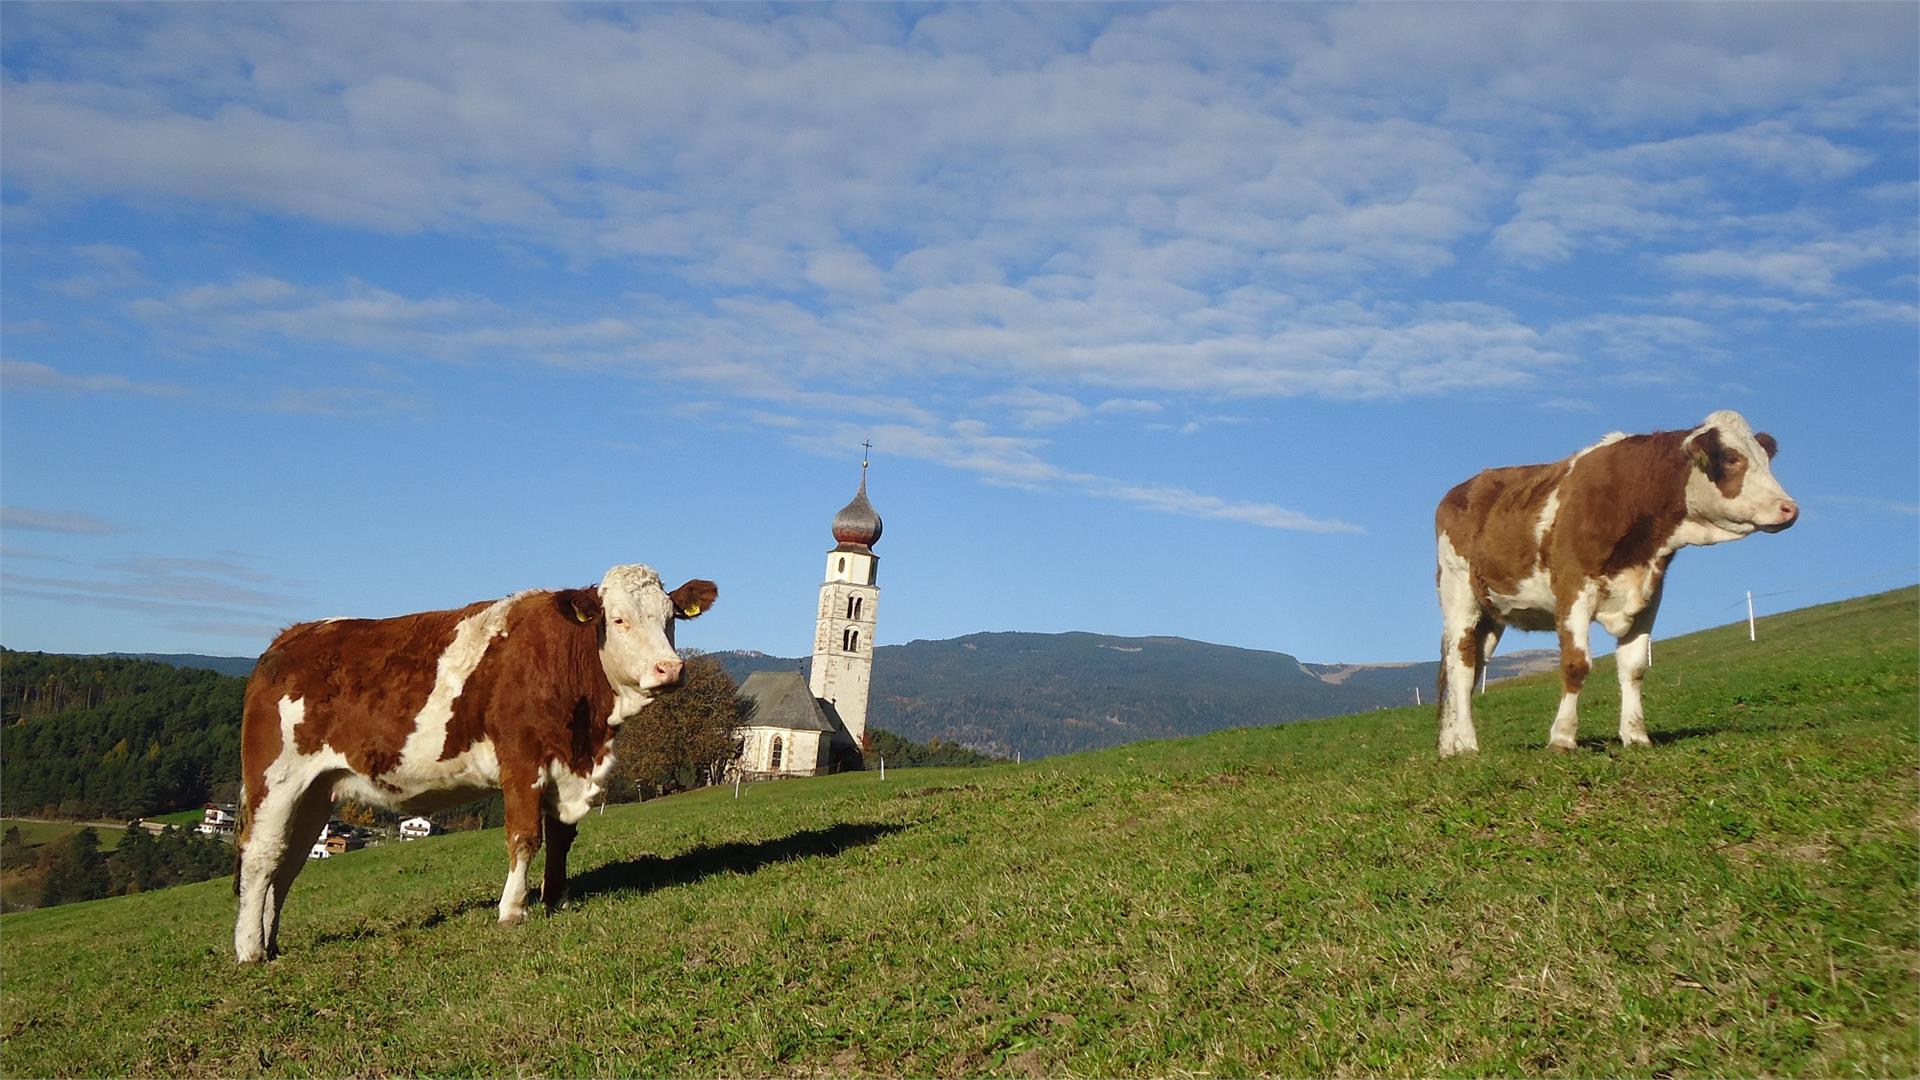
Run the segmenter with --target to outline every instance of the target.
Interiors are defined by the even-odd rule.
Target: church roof
[[[854,499],[836,514],[832,523],[832,534],[842,548],[867,549],[879,540],[883,527],[882,519],[867,498],[865,481],[865,464],[858,491]]]
[[[831,732],[835,731],[820,703],[813,695],[804,676],[796,671],[761,671],[750,674],[740,687],[739,695],[754,706],[743,722],[746,726],[779,728],[787,730]]]

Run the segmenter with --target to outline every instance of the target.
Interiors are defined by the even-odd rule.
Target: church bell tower
[[[861,480],[857,495],[832,518],[832,533],[837,545],[827,553],[825,580],[821,587],[810,679],[811,694],[833,706],[858,751],[866,728],[878,593],[876,556],[871,549],[882,534],[882,520],[867,498],[866,475],[869,463],[863,454]]]

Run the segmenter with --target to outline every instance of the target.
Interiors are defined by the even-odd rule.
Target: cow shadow
[[[1704,727],[1685,727],[1670,729],[1649,729],[1648,734],[1650,742],[1656,747],[1670,745],[1688,740],[1725,734],[1725,729]],[[1580,737],[1575,744],[1582,751],[1616,754],[1631,752],[1633,748],[1623,746],[1617,736],[1596,735]]]
[[[590,896],[629,893],[645,894],[664,888],[693,883],[716,874],[748,874],[770,865],[791,860],[834,856],[878,841],[909,826],[895,823],[841,823],[760,842],[735,842],[698,847],[671,857],[647,856],[606,864],[570,877],[569,900],[575,904]],[[316,947],[355,942],[402,930],[428,930],[478,910],[496,908],[497,898],[477,896],[434,906],[417,917],[392,921],[363,919],[351,927],[320,931],[312,940]],[[541,889],[531,889],[527,901],[530,914],[539,904]]]
[[[770,865],[798,859],[835,856],[853,848],[869,845],[908,827],[898,823],[841,823],[826,827],[798,832],[780,838],[755,842],[734,842],[698,847],[671,857],[648,855],[603,865],[570,877],[569,900],[577,902],[595,894],[646,893],[664,888],[688,884],[719,874],[748,874]]]

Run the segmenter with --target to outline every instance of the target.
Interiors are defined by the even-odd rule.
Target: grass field
[[[125,827],[96,823],[61,822],[19,818],[0,818],[0,831],[13,827],[19,827],[25,844],[32,848],[38,848],[55,841],[61,841],[85,828],[93,828],[99,839],[99,846],[102,851],[112,851],[124,836]]]
[[[0,1074],[879,1075],[1453,1074],[1913,1076],[1920,1067],[1920,788],[1919,593],[1911,589],[1766,619],[1754,645],[1742,625],[1661,642],[1646,694],[1655,747],[1628,753],[1613,743],[1613,671],[1603,662],[1588,685],[1582,752],[1558,757],[1542,750],[1558,687],[1550,677],[1509,681],[1480,700],[1481,754],[1438,761],[1432,709],[1410,709],[1196,738],[990,769],[896,771],[693,793],[589,817],[574,850],[574,908],[509,930],[493,925],[505,854],[498,830],[360,852],[309,867],[291,894],[280,961],[242,970],[231,961],[231,889],[222,881],[0,918]]]

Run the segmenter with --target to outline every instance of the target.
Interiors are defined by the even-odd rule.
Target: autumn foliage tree
[[[737,730],[742,712],[738,688],[717,659],[710,656],[686,653],[681,686],[661,695],[638,714],[624,722],[614,743],[615,767],[609,787],[610,801],[649,797],[717,782],[738,754]]]

